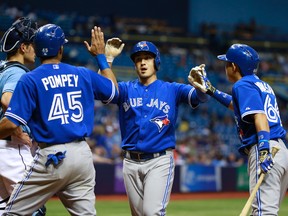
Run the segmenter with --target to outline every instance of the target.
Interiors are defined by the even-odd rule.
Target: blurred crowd
[[[246,162],[246,158],[237,153],[237,147],[240,143],[237,134],[232,111],[227,110],[211,98],[207,103],[200,105],[196,110],[184,105],[180,105],[176,131],[177,145],[174,155],[178,165],[186,163],[221,166],[239,166]],[[83,38],[88,37],[93,26],[101,26],[105,35],[114,36],[129,34],[158,35],[187,35],[183,29],[171,26],[165,20],[117,17],[113,16],[81,16],[74,12],[63,14],[50,11],[31,11],[27,8],[8,7],[0,4],[0,31],[5,31],[17,17],[28,16],[36,20],[40,26],[50,22],[60,25],[68,36],[73,38],[74,43],[70,48],[68,43],[65,55],[65,62],[75,64],[84,64],[94,70],[98,70],[89,57],[83,59],[84,54],[81,50]],[[226,80],[223,62],[217,61],[216,55],[226,51],[227,38],[254,40],[263,40],[265,28],[257,26],[254,19],[249,23],[238,23],[231,32],[220,32],[218,25],[203,23],[200,27],[199,36],[209,41],[208,45],[192,45],[172,43],[155,43],[159,48],[161,55],[161,69],[158,77],[167,81],[173,81],[187,83],[187,76],[191,68],[205,62],[208,77],[213,84],[222,91],[231,92],[231,84]],[[104,105],[99,102],[95,102],[94,130],[88,141],[94,154],[94,161],[98,163],[117,163],[122,160],[121,141],[118,118],[118,107],[114,105]],[[288,115],[287,110],[288,92],[287,88],[288,80],[288,54],[284,51],[279,52],[264,49],[259,51],[261,62],[258,73],[261,78],[269,82],[275,90],[284,127],[288,130]],[[120,58],[114,62],[113,69],[116,75],[124,71],[122,76],[118,76],[118,80],[134,78],[132,63],[129,58],[129,47],[133,46],[135,41],[127,41]],[[279,36],[277,39],[284,39]]]

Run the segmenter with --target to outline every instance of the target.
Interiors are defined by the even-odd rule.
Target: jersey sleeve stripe
[[[189,90],[188,98],[188,102],[191,108],[192,107],[193,109],[193,106],[191,102],[192,97],[192,93],[193,93],[195,89],[193,88],[191,88],[190,92]]]
[[[27,122],[25,120],[18,116],[10,112],[7,112],[6,110],[5,116],[8,116],[18,121],[19,122],[20,122],[25,125],[27,125]]]
[[[107,104],[111,102],[115,96],[115,89],[116,91],[114,83],[110,80],[112,85],[112,92],[110,98],[107,100],[103,100],[103,102]]]

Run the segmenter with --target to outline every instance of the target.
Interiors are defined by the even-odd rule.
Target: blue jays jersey
[[[250,76],[245,76],[234,84],[232,90],[232,94],[234,110],[235,117],[237,128],[242,145],[240,146],[239,151],[242,152],[245,146],[248,146],[253,144],[258,143],[258,137],[253,118],[251,118],[251,114],[261,113],[266,114],[270,129],[270,138],[272,139],[285,138],[286,132],[282,125],[277,102],[276,97],[273,90],[270,85],[265,82],[261,80],[255,75],[248,75]]]
[[[122,140],[122,148],[126,150],[143,152],[148,153],[153,153],[162,151],[168,148],[175,148],[175,126],[177,118],[178,106],[181,103],[186,103],[191,105],[191,107],[196,107],[201,102],[197,96],[195,88],[191,86],[177,83],[171,83],[157,80],[146,87],[137,80],[133,81],[125,82],[119,82],[119,97],[117,103],[119,107],[119,117]]]
[[[115,88],[114,84],[108,79],[84,67],[77,67],[67,64],[62,63],[58,64],[43,64],[34,70],[22,76],[19,81],[16,87],[9,106],[5,114],[5,116],[18,125],[22,124],[30,126],[33,136],[37,142],[44,142],[48,144],[63,143],[70,142],[83,137],[90,136],[93,128],[94,106],[94,99],[101,100],[105,103],[109,103],[114,97],[118,97],[118,93]]]

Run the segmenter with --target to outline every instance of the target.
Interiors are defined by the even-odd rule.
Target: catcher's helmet
[[[257,72],[259,61],[260,61],[258,53],[251,47],[247,45],[243,44],[233,44],[228,50],[226,54],[217,56],[218,59],[225,61],[232,62],[238,65],[240,69],[243,76],[255,74]]]
[[[11,27],[5,32],[0,42],[0,48],[1,52],[4,52],[9,53],[14,51],[20,47],[21,43],[32,43],[33,41],[34,36],[37,29],[37,23],[31,20],[30,18],[26,17],[21,17],[13,23]]]
[[[68,42],[68,41],[69,40],[65,39],[65,35],[61,27],[54,24],[47,24],[39,28],[35,34],[34,42],[36,55],[38,57],[49,57],[56,56],[61,46]]]
[[[131,56],[132,61],[134,62],[135,57],[138,52],[149,52],[153,54],[155,58],[155,64],[156,70],[159,70],[160,68],[160,64],[161,62],[160,57],[160,53],[156,46],[151,42],[145,41],[140,41],[132,48],[132,52],[130,58]]]

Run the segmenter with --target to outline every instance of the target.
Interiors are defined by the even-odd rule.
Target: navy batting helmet
[[[225,61],[232,62],[238,65],[240,69],[243,76],[255,74],[257,71],[259,62],[260,62],[259,56],[257,52],[252,48],[249,46],[245,44],[233,44],[228,50],[226,54],[217,56],[218,59]]]
[[[68,41],[69,40],[65,39],[65,35],[61,27],[54,24],[46,24],[38,29],[35,35],[34,41],[36,56],[39,57],[47,57],[56,56],[61,46],[68,42]]]
[[[151,42],[145,41],[140,41],[132,48],[132,52],[130,58],[131,56],[132,61],[134,62],[135,57],[138,52],[148,52],[153,54],[155,58],[155,64],[156,70],[159,70],[160,68],[160,64],[161,62],[160,57],[160,53],[156,46]]]
[[[32,21],[30,18],[26,17],[21,17],[13,23],[11,27],[5,32],[0,42],[0,50],[3,52],[9,53],[14,51],[20,47],[21,43],[31,43],[33,42],[33,38],[37,29],[37,23]]]

